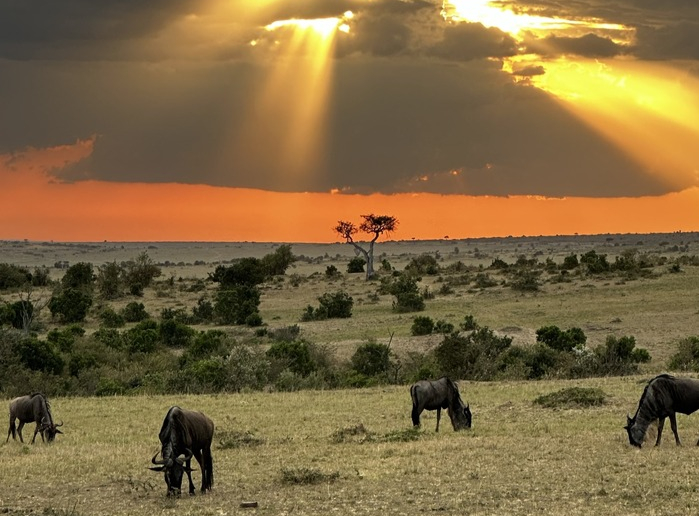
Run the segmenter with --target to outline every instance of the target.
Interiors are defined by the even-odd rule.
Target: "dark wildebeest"
[[[193,455],[200,466],[202,474],[201,493],[213,488],[213,465],[211,451],[214,429],[214,425],[210,418],[200,412],[183,409],[177,406],[172,406],[168,411],[163,422],[159,435],[162,446],[161,450],[152,459],[152,463],[160,466],[149,468],[154,471],[163,471],[169,495],[180,495],[183,472],[186,472],[189,480],[189,492],[191,496],[195,493],[195,487],[192,481],[191,459]],[[160,460],[155,460],[159,453],[163,456]]]
[[[11,434],[14,440],[17,432],[21,441],[23,444],[22,428],[27,423],[36,422],[36,428],[31,443],[34,444],[37,433],[41,434],[42,441],[47,442],[52,442],[55,438],[56,434],[62,433],[57,427],[62,426],[63,423],[55,424],[52,416],[48,399],[42,393],[35,393],[15,398],[10,402],[9,413],[9,427],[6,442],[8,442]],[[15,419],[19,419],[19,426],[15,430]]]
[[[456,383],[446,377],[442,377],[436,381],[422,380],[411,386],[410,390],[412,401],[412,420],[415,427],[420,426],[420,415],[423,410],[437,410],[437,422],[436,431],[438,432],[442,408],[447,409],[454,431],[471,427],[471,412],[469,406],[463,404]]]
[[[623,428],[627,430],[630,444],[640,448],[642,444],[648,427],[654,420],[658,419],[658,429],[655,446],[660,445],[665,418],[669,418],[677,445],[681,444],[677,430],[676,413],[680,413],[689,415],[699,409],[699,381],[691,378],[679,378],[666,374],[662,374],[650,380],[644,389],[636,413],[633,418],[627,416],[627,425]]]

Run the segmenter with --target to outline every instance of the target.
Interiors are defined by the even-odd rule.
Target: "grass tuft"
[[[573,387],[563,389],[555,392],[540,396],[535,399],[534,403],[546,408],[576,408],[596,406],[600,406],[605,404],[607,395],[600,388],[593,388]]]
[[[265,440],[262,438],[254,436],[251,432],[247,431],[243,432],[234,430],[229,431],[218,432],[218,449],[232,449],[244,447],[252,447],[264,444]]]
[[[373,434],[366,429],[362,423],[352,426],[343,428],[334,432],[331,437],[331,441],[335,443],[356,442],[361,443],[375,440]]]
[[[308,485],[333,482],[339,479],[339,472],[326,473],[314,468],[282,468],[281,473],[281,482],[287,484]]]

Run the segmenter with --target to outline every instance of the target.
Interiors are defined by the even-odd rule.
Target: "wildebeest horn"
[[[157,460],[156,459],[156,458],[160,452],[155,452],[157,453],[153,456],[152,461],[153,464],[166,464],[167,461],[165,459]]]
[[[63,422],[61,419],[61,422],[55,425],[57,427],[63,426]]]
[[[193,455],[192,451],[188,449],[185,449],[186,453],[187,454],[183,457],[179,457],[175,460],[181,465],[182,465],[187,461],[191,459]]]

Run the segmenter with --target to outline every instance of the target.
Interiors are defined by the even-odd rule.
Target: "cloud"
[[[557,98],[531,85],[535,79],[548,74],[547,59],[562,55],[611,59],[633,53],[644,59],[699,59],[695,1],[620,0],[614,9],[600,0],[583,0],[561,6],[558,2],[530,1],[517,4],[522,11],[584,20],[594,18],[637,28],[635,46],[629,46],[602,30],[530,35],[521,44],[513,35],[479,23],[448,23],[441,17],[441,0],[286,0],[207,2],[188,0],[122,1],[110,0],[29,0],[0,3],[0,154],[91,140],[90,156],[52,171],[55,180],[201,184],[286,191],[373,193],[428,192],[444,194],[577,196],[656,195],[688,184],[669,186],[566,110]],[[283,154],[283,127],[297,128],[285,109],[296,101],[285,96],[299,85],[270,83],[292,33],[265,31],[266,24],[279,19],[341,16],[351,9],[350,33],[337,33],[333,58],[326,61],[330,93],[320,112],[325,148],[317,163],[309,164],[303,175],[294,176],[274,159]],[[275,88],[282,101],[272,117],[263,120],[259,94]],[[255,150],[235,145],[238,137],[249,132],[254,122],[265,128]],[[543,60],[517,65],[509,74],[502,61],[525,52]]]

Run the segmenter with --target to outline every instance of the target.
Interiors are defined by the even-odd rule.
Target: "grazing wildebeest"
[[[192,481],[191,459],[193,455],[200,466],[202,474],[201,493],[212,489],[214,480],[213,475],[213,465],[211,451],[214,429],[214,425],[210,418],[200,412],[183,409],[177,406],[173,406],[168,411],[163,422],[159,435],[162,446],[161,451],[155,454],[151,462],[160,466],[149,468],[154,471],[163,471],[169,495],[180,495],[183,472],[186,472],[189,480],[189,492],[191,496],[195,493],[195,487]],[[159,453],[163,456],[160,460],[155,460]]]
[[[56,434],[62,433],[57,427],[61,427],[63,423],[55,424],[52,416],[48,399],[42,393],[31,393],[33,394],[15,398],[10,402],[9,413],[10,422],[6,442],[8,442],[11,434],[14,440],[17,432],[21,441],[23,444],[22,428],[27,423],[36,422],[36,428],[31,443],[34,444],[37,433],[41,434],[42,441],[52,442],[55,438]],[[19,419],[19,426],[15,430],[15,419]]]
[[[442,377],[436,381],[422,380],[417,382],[411,386],[410,390],[412,401],[412,420],[415,427],[420,426],[420,415],[423,410],[437,410],[437,421],[436,432],[438,432],[441,414],[441,409],[446,408],[455,431],[471,427],[471,412],[469,406],[463,404],[456,383],[447,377]]]
[[[644,389],[636,413],[632,418],[627,415],[627,425],[623,428],[627,430],[630,444],[640,448],[642,444],[648,427],[654,420],[658,419],[658,429],[655,446],[660,445],[665,418],[669,418],[677,445],[681,444],[677,430],[676,413],[680,413],[689,415],[699,409],[699,381],[691,378],[677,378],[668,374],[661,374],[650,380]]]

